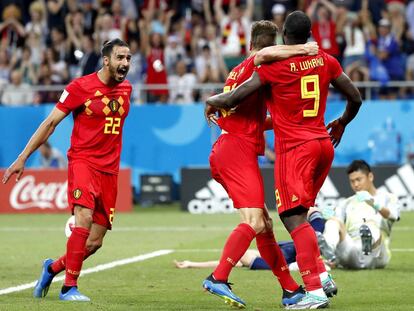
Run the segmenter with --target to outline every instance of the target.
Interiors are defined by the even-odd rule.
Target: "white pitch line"
[[[174,252],[174,250],[159,250],[153,252],[133,257],[124,259],[118,260],[86,269],[81,272],[80,276],[114,268],[115,267],[133,263],[142,261],[156,257],[166,255]],[[31,288],[35,286],[37,281],[34,282],[23,284],[16,286],[3,289],[0,290],[0,295],[8,294],[11,293],[25,290]],[[64,280],[65,276],[63,275],[53,279],[52,283]]]
[[[396,252],[414,252],[414,248],[394,248],[396,249],[391,249],[391,251]]]

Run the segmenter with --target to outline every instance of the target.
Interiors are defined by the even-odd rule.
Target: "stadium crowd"
[[[414,0],[209,0],[79,0],[3,0],[0,5],[1,14],[0,33],[0,103],[7,106],[36,104],[56,102],[62,89],[56,86],[62,86],[74,78],[93,72],[100,67],[100,49],[104,41],[119,37],[129,43],[133,55],[131,69],[127,77],[134,86],[133,103],[178,103],[187,104],[204,100],[213,93],[215,89],[199,88],[200,84],[211,83],[222,83],[231,69],[245,57],[249,49],[250,26],[253,20],[264,19],[273,20],[279,27],[278,43],[282,43],[281,30],[286,14],[297,9],[305,11],[313,22],[312,33],[320,48],[337,58],[353,81],[378,81],[383,85],[390,81],[414,80]],[[393,88],[381,87],[377,95],[381,98],[413,98],[414,90],[408,87]],[[142,93],[142,85],[148,91]]]

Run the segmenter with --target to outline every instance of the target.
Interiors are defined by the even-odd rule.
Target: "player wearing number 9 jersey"
[[[208,99],[207,103],[216,107],[229,109],[237,105],[238,101],[256,90],[264,84],[270,84],[272,88],[272,99],[268,107],[272,116],[275,133],[275,146],[277,154],[275,165],[275,192],[278,211],[282,221],[293,239],[297,253],[297,262],[308,294],[290,309],[309,309],[326,307],[329,302],[322,288],[321,279],[325,279],[326,270],[318,259],[320,255],[316,237],[306,219],[307,211],[314,203],[316,197],[329,171],[333,158],[333,147],[339,144],[346,125],[355,117],[361,104],[361,97],[358,90],[344,73],[336,59],[320,51],[319,55],[294,57],[280,62],[260,66],[248,80],[230,92],[216,95]],[[295,11],[286,18],[283,31],[285,43],[289,45],[304,43],[310,37],[311,21],[302,11]],[[328,90],[330,82],[349,100],[342,116],[328,125],[329,134],[325,128],[324,119]],[[255,57],[263,57],[266,52],[262,50]]]
[[[212,177],[224,186],[241,216],[241,222],[232,232],[226,241],[220,261],[213,273],[203,283],[204,288],[233,305],[239,307],[244,307],[245,303],[231,291],[228,285],[228,278],[231,270],[248,248],[252,240],[256,238],[257,246],[262,256],[269,265],[284,291],[281,303],[286,304],[299,300],[303,295],[303,290],[294,280],[290,274],[280,248],[276,242],[270,220],[264,202],[264,193],[262,177],[259,169],[257,156],[264,153],[264,140],[263,133],[266,123],[271,127],[271,122],[266,122],[266,102],[270,93],[269,87],[265,87],[242,100],[236,108],[228,110],[222,109],[216,123],[222,128],[222,133],[213,146],[210,156],[210,162]],[[250,77],[254,70],[255,55],[260,49],[274,44],[278,26],[269,21],[259,21],[252,24],[251,39],[251,55],[239,65],[232,70],[228,77],[223,91],[227,92]],[[303,54],[307,52],[306,45],[298,46],[274,46],[275,56],[284,59],[290,56]],[[209,113],[213,112],[207,105],[206,112],[207,117],[212,117]],[[317,52],[316,45],[313,52]]]
[[[131,85],[125,79],[130,66],[131,54],[128,45],[120,39],[115,39],[105,43],[102,49],[103,67],[96,73],[75,79],[63,92],[59,102],[46,119],[39,127],[15,162],[8,168],[3,178],[3,184],[15,173],[17,182],[23,173],[26,160],[38,147],[46,141],[60,122],[72,111],[74,124],[68,156],[68,198],[69,204],[75,217],[75,226],[66,246],[66,253],[55,261],[48,259],[44,261],[41,274],[33,293],[34,297],[41,298],[46,296],[53,277],[65,269],[65,281],[59,296],[61,300],[76,301],[89,301],[90,299],[78,291],[77,284],[83,261],[100,248],[107,230],[111,228],[117,193],[117,176],[119,169],[120,156],[122,140],[122,128],[129,109],[131,90]]]

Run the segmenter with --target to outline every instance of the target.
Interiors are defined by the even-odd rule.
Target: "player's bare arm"
[[[230,109],[236,106],[241,100],[255,91],[260,88],[262,84],[259,75],[254,71],[250,78],[237,87],[231,91],[224,93],[217,94],[213,96],[208,98],[206,102],[207,104],[217,108],[221,108]]]
[[[354,119],[357,114],[362,103],[361,95],[359,91],[352,82],[348,76],[343,72],[338,78],[331,82],[334,87],[342,93],[347,99],[347,103],[346,108],[344,112],[341,117],[329,123],[327,126],[334,147],[338,146],[340,142],[346,126]]]
[[[26,161],[33,152],[37,150],[39,146],[46,142],[49,137],[53,132],[57,125],[66,117],[65,113],[56,108],[54,108],[47,118],[43,121],[36,131],[32,136],[26,146],[22,152],[6,171],[3,177],[2,182],[5,184],[13,174],[16,174],[16,182],[18,181],[23,173],[25,164]]]
[[[276,61],[286,59],[294,56],[305,55],[317,55],[319,48],[317,42],[309,42],[305,44],[291,45],[277,45],[264,48],[257,52],[254,59],[254,64],[259,65],[264,63]]]

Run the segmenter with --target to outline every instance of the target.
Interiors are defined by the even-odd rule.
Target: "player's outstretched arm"
[[[346,126],[354,119],[357,114],[362,103],[362,99],[359,91],[352,82],[348,76],[343,72],[339,77],[331,82],[333,86],[343,94],[347,99],[347,103],[346,108],[344,112],[341,117],[329,123],[327,126],[334,147],[338,146],[340,142]]]
[[[254,64],[259,65],[264,63],[276,61],[286,59],[294,56],[305,55],[317,55],[319,48],[317,42],[309,42],[305,44],[291,45],[278,45],[266,47],[257,52],[254,59]]]
[[[60,110],[55,107],[46,119],[45,119],[32,136],[26,146],[22,152],[6,171],[3,177],[2,182],[5,184],[13,174],[16,174],[16,182],[18,181],[23,173],[25,164],[26,161],[33,152],[42,144],[47,141],[49,137],[53,132],[55,128],[66,116],[66,114]]]
[[[230,92],[222,93],[212,96],[207,99],[206,104],[213,106],[217,108],[224,108],[229,109],[234,107],[244,98],[249,95],[253,92],[260,88],[261,82],[259,75],[254,71],[250,78],[248,79],[239,86],[234,89]]]

